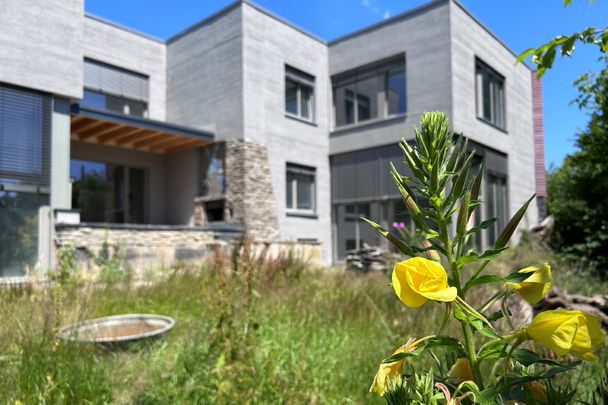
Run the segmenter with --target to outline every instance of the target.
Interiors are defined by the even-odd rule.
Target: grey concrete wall
[[[169,224],[184,225],[194,225],[194,198],[199,195],[200,187],[200,157],[198,149],[191,149],[168,154],[166,158],[167,162],[167,220]]]
[[[149,76],[149,97],[148,106],[149,118],[160,120],[165,120],[166,100],[166,48],[164,43],[146,36],[120,27],[92,16],[87,15],[84,20],[84,31],[81,41],[84,48],[84,57],[90,58]],[[82,60],[79,68],[82,69]]]
[[[290,26],[252,5],[246,3],[242,5],[244,24],[244,65],[244,140],[266,146],[267,150],[280,235],[283,240],[316,239],[321,243],[321,260],[328,264],[332,259],[330,200],[329,143],[328,137],[330,92],[327,48],[325,44]],[[290,216],[286,214],[286,162],[314,167],[316,171],[316,217],[312,218]],[[315,77],[315,124],[305,123],[285,116],[285,67],[286,63]]]
[[[167,211],[167,200],[172,197],[168,194],[167,183],[168,179],[167,174],[167,165],[165,155],[135,151],[114,147],[76,141],[71,141],[71,159],[77,159],[128,165],[128,166],[147,169],[147,182],[149,198],[145,199],[148,203],[148,223],[153,224],[168,224]],[[179,181],[179,179],[172,179],[172,181]]]
[[[167,44],[167,120],[190,126],[215,131],[217,140],[228,139],[242,139],[243,129],[242,86],[242,39],[241,8],[236,6],[202,22],[185,33],[170,39]]]
[[[515,65],[516,56],[490,33],[478,23],[457,2],[450,2],[451,60],[453,75],[452,84],[453,104],[452,125],[455,130],[480,143],[507,154],[508,158],[508,175],[509,214],[513,215],[519,208],[535,191],[534,147],[531,76],[529,68],[522,64]],[[506,133],[478,119],[476,115],[475,70],[475,60],[477,56],[505,77],[506,123]],[[532,203],[522,223],[522,228],[536,222],[538,217],[537,206]]]
[[[0,76],[0,81],[73,98],[80,98],[82,94],[82,58],[83,0],[12,0],[1,2],[0,9]]]
[[[382,121],[375,124],[363,124],[351,129],[332,132],[330,138],[330,153],[335,154],[398,142],[402,137],[413,138],[412,126],[416,124],[423,112],[437,110],[451,112],[450,36],[449,1],[431,4],[384,22],[380,25],[336,40],[329,43],[329,74],[333,75],[399,54],[405,53],[406,91],[406,113],[403,117]],[[331,129],[334,123],[332,117]]]
[[[51,207],[56,208],[67,209],[71,208],[70,166],[70,106],[69,101],[58,97],[53,97],[53,105],[51,131],[51,194],[50,199]]]

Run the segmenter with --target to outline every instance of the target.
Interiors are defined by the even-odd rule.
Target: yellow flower
[[[382,363],[379,367],[372,384],[370,388],[370,392],[374,392],[382,396],[387,388],[387,383],[390,378],[394,378],[402,373],[405,359],[403,359],[390,363]],[[410,345],[417,339],[415,338],[410,338],[405,344],[394,351],[392,355],[405,352],[411,352],[417,348]]]
[[[605,340],[605,334],[601,329],[599,319],[584,312],[579,310],[560,310],[552,310],[539,313],[525,330],[529,338],[534,340],[551,349],[559,355],[564,355],[569,352],[574,354],[586,360],[592,361],[597,359],[592,350],[603,345]]]
[[[459,379],[472,381],[474,379],[472,371],[469,360],[465,358],[458,358],[448,373],[448,377]]]
[[[535,304],[542,300],[543,298],[551,288],[551,269],[549,264],[545,263],[542,267],[531,266],[520,270],[519,273],[525,274],[528,273],[532,273],[526,279],[518,283],[509,283],[528,303]]]
[[[528,388],[534,399],[546,405],[548,402],[546,386],[538,381],[533,381],[523,385]]]
[[[397,263],[394,267],[392,275],[392,286],[400,300],[407,306],[413,308],[420,307],[429,300],[450,302],[455,300],[457,295],[457,291],[455,287],[448,287],[446,272],[440,263],[420,257],[414,257],[402,262]]]

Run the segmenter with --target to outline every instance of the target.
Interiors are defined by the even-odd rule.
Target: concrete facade
[[[65,97],[78,98],[82,97],[82,36],[84,21],[83,0],[20,0],[2,2],[2,10],[0,14],[0,61],[0,81]]]
[[[454,131],[463,133],[490,154],[507,160],[508,210],[511,216],[535,190],[535,168],[531,71],[525,64],[514,65],[515,55],[455,0],[436,0],[340,38],[326,42],[247,0],[238,0],[165,41],[132,30],[109,21],[83,13],[83,0],[48,0],[44,2],[10,0],[0,16],[0,56],[5,61],[0,68],[0,82],[52,94],[58,105],[53,117],[51,204],[54,208],[70,208],[69,159],[107,162],[146,169],[147,223],[195,227],[205,220],[200,149],[190,149],[166,154],[138,151],[70,139],[68,103],[77,103],[83,93],[83,58],[88,58],[147,76],[149,85],[147,106],[149,119],[214,132],[216,141],[226,141],[226,190],[218,198],[225,199],[229,219],[244,224],[259,240],[314,243],[319,249],[321,262],[328,265],[334,258],[337,221],[332,217],[335,204],[355,204],[359,201],[337,201],[331,190],[332,158],[348,154],[375,155],[363,162],[353,162],[354,172],[369,172],[367,165],[385,165],[385,157],[395,157],[385,149],[394,146],[403,138],[413,139],[413,128],[425,111],[447,111]],[[399,55],[405,60],[405,113],[336,128],[331,77]],[[475,64],[479,58],[503,76],[506,105],[506,130],[500,130],[476,117]],[[286,114],[286,65],[314,77],[313,119],[309,122]],[[287,164],[303,166],[314,170],[314,211],[303,214],[287,210]],[[522,227],[536,222],[538,214],[536,206],[531,206]],[[365,196],[370,201],[396,199],[394,194]]]

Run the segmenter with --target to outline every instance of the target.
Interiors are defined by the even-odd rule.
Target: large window
[[[82,106],[129,115],[144,117],[148,117],[148,103],[149,81],[146,75],[131,71],[87,58],[84,59],[84,96],[81,102]]]
[[[0,85],[0,276],[20,276],[25,274],[28,269],[33,269],[38,259],[38,214],[40,206],[48,204],[48,195],[50,183],[50,144],[51,122],[51,97],[42,94],[13,87]]]
[[[377,119],[381,119],[405,113],[406,107],[405,61],[403,55],[334,76],[333,81],[335,124],[338,127],[355,124]]]
[[[495,71],[482,61],[476,60],[476,113],[479,118],[499,128],[504,129],[506,125],[505,112],[504,77]]]
[[[314,121],[314,84],[315,80],[313,76],[289,66],[285,66],[285,109],[287,114],[299,118],[309,121]]]
[[[99,162],[71,159],[70,174],[73,182],[72,189],[72,207],[80,210],[82,222],[137,223],[144,223],[146,219],[146,170],[141,168],[128,167],[121,165]]]
[[[288,163],[286,169],[286,208],[288,212],[308,214],[314,214],[316,208],[315,185],[316,170],[314,168],[292,164]]]

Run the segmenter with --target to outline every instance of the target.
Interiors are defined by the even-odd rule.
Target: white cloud
[[[391,14],[391,13],[390,9],[386,9],[383,13],[374,3],[373,0],[361,0],[361,4],[369,11],[374,14],[378,15],[382,15],[384,20],[385,19],[390,18]]]

